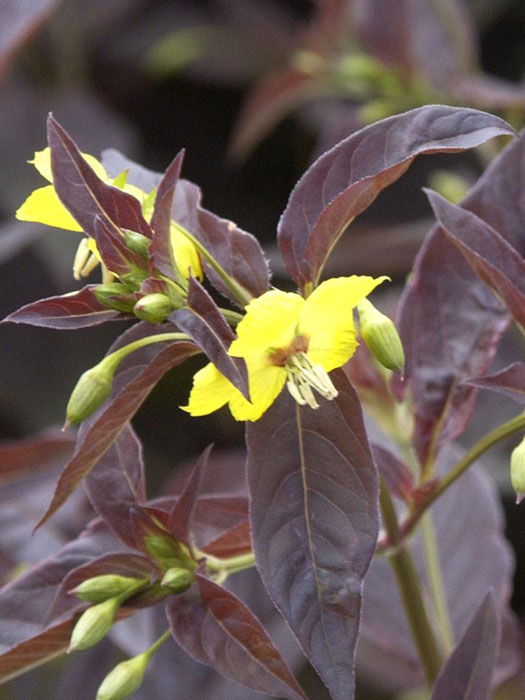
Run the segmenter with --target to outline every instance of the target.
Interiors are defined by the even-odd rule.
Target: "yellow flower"
[[[244,358],[247,365],[251,403],[210,363],[196,373],[188,405],[182,408],[194,416],[206,415],[228,404],[234,419],[254,421],[259,419],[280,393],[285,383],[290,393],[299,404],[318,408],[313,390],[326,399],[334,399],[337,393],[327,373],[344,364],[353,354],[357,345],[352,309],[378,285],[388,278],[384,277],[351,276],[326,280],[306,300],[298,294],[272,290],[251,301],[246,308],[246,314],[237,327],[237,339],[232,342],[228,352],[230,356]]]
[[[82,229],[60,201],[52,184],[34,190],[19,208],[15,215],[18,220],[35,222],[54,227],[82,233]],[[182,275],[188,278],[190,269],[195,278],[202,279],[202,270],[199,257],[192,243],[172,226],[171,240],[177,265]],[[83,240],[79,247],[73,270],[75,279],[88,275],[101,260],[94,241],[90,238],[89,242]],[[149,221],[153,212],[153,197],[132,185],[125,183],[120,188],[137,199],[143,208],[144,217]],[[33,161],[29,161],[48,182],[52,183],[50,149],[46,148],[35,153]],[[94,156],[82,153],[83,157],[100,179],[115,186],[119,186],[120,176],[114,179],[110,178],[102,165]]]

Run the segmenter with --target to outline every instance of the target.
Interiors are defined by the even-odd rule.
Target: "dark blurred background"
[[[525,3],[521,0],[470,0],[442,5],[464,14],[456,25],[470,43],[450,35],[450,17],[422,13],[412,1],[409,33],[388,38],[388,51],[366,24],[367,11],[375,12],[376,0],[353,2],[289,0],[51,0],[42,1],[0,0],[0,317],[37,298],[64,293],[80,286],[72,279],[71,264],[80,238],[75,234],[16,221],[13,213],[34,188],[45,184],[27,160],[45,146],[45,118],[50,110],[84,151],[99,156],[103,149],[116,148],[148,168],[162,171],[180,148],[186,148],[183,176],[201,185],[204,206],[256,235],[267,250],[277,286],[289,286],[275,248],[275,229],[292,187],[316,155],[372,118],[430,101],[457,103],[498,112],[521,127],[525,105]],[[124,325],[108,324],[100,328],[62,332],[10,325],[0,326],[0,438],[13,440],[62,423],[68,396],[80,373],[98,361]],[[355,239],[341,244],[332,273],[388,273],[401,285],[429,224],[429,210],[420,191],[440,169],[460,175],[459,188],[474,181],[493,154],[489,147],[477,155],[421,158],[402,181],[384,193],[356,226]],[[243,428],[222,411],[206,419],[193,420],[177,408],[186,401],[193,373],[204,361],[196,359],[164,378],[133,422],[144,443],[150,493],[155,495],[169,476],[211,442],[226,450],[242,444]],[[408,66],[419,81],[418,91],[387,98],[375,84],[344,84],[341,58],[365,52],[401,73]],[[257,96],[270,75],[286,75],[289,68],[315,78],[301,90],[295,87],[261,106],[264,128],[257,127]],[[521,512],[509,508],[510,536],[520,555],[525,532]],[[494,404],[483,402],[477,424],[481,430]],[[511,500],[504,464],[500,483],[505,500]],[[395,309],[395,291],[382,301],[388,309]],[[411,40],[416,48],[409,57],[402,53]],[[444,70],[437,77],[430,68],[441,62]],[[515,605],[523,612],[525,603],[518,595]],[[456,64],[444,66],[452,54]]]

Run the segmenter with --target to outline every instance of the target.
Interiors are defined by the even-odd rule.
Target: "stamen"
[[[319,407],[312,390],[313,387],[324,398],[331,400],[336,397],[338,393],[328,375],[322,367],[317,364],[315,366],[304,352],[298,352],[287,358],[285,366],[288,374],[287,387],[290,393],[299,405],[308,405],[314,409]]]

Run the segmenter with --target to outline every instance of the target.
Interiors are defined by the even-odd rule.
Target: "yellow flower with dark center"
[[[33,190],[16,212],[16,218],[23,221],[29,221],[76,232],[82,232],[82,229],[60,201],[52,184]],[[189,270],[197,279],[202,279],[202,270],[199,256],[192,242],[180,232],[178,228],[172,225],[170,238],[178,268],[184,277],[189,278]],[[73,270],[75,279],[87,276],[101,260],[94,239],[82,239],[74,263]],[[143,209],[143,215],[149,222],[153,212],[153,197],[134,186],[126,183],[119,188],[133,196],[139,201]],[[35,153],[33,161],[29,161],[48,182],[52,183],[52,174],[49,147]],[[114,179],[109,177],[101,163],[94,157],[88,154],[81,154],[99,178],[108,184],[118,186],[120,176]]]
[[[306,300],[298,294],[272,290],[251,301],[246,308],[246,314],[237,327],[237,339],[233,341],[228,351],[230,356],[244,358],[248,370],[250,401],[246,400],[238,390],[210,363],[196,373],[188,405],[182,408],[194,416],[206,415],[228,404],[234,418],[240,421],[256,421],[268,409],[286,384],[290,393],[299,404],[318,408],[317,394],[329,400],[335,398],[337,392],[328,375],[330,371],[343,365],[353,354],[357,345],[352,312],[356,305],[388,277],[350,276],[323,281]]]

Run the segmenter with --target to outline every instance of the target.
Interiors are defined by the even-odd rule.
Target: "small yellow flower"
[[[34,222],[71,231],[82,232],[82,229],[60,201],[52,184],[34,190],[19,208],[15,215],[18,220]],[[197,279],[202,279],[202,270],[199,257],[192,243],[172,225],[171,230],[171,242],[178,268],[184,277],[189,278],[189,270]],[[87,242],[83,240],[79,247],[74,266],[74,279],[87,276],[101,260],[95,242],[91,239]],[[119,188],[134,196],[141,204],[144,216],[149,222],[153,213],[153,197],[132,185],[125,183]],[[48,182],[52,183],[50,148],[35,153],[33,161],[29,161]],[[109,177],[101,163],[94,157],[88,154],[81,154],[99,178],[109,184],[117,186],[120,181],[120,177],[113,179]]]
[[[182,408],[194,416],[206,415],[228,404],[234,419],[253,421],[258,420],[280,393],[285,383],[291,394],[299,404],[318,408],[313,390],[327,399],[334,399],[337,393],[327,373],[344,364],[353,354],[357,345],[352,309],[378,285],[388,278],[382,277],[353,276],[327,280],[320,285],[306,300],[298,294],[272,290],[251,301],[246,308],[246,314],[237,327],[237,339],[233,341],[228,351],[230,356],[244,358],[247,366],[251,402],[247,401],[235,387],[210,363],[196,373],[188,405]]]

